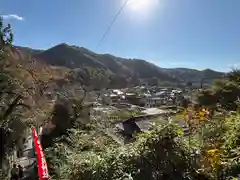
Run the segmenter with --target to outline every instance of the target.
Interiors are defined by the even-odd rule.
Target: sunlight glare
[[[127,6],[129,9],[130,10],[135,12],[138,13],[148,12],[153,10],[153,8],[157,6],[159,1],[160,0],[129,0],[129,1],[127,5]]]

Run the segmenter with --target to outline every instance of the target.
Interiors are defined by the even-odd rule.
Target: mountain
[[[14,46],[16,49],[20,49],[22,52],[23,53],[27,53],[31,55],[35,55],[40,53],[44,51],[44,50],[37,49],[33,49],[28,47]]]
[[[45,51],[44,51],[41,53],[34,55],[36,58],[44,60],[48,63],[52,65],[64,66],[70,68],[77,68],[81,66],[88,66],[96,68],[101,68],[107,70],[107,68],[100,62],[95,58],[88,52],[87,53],[84,49],[71,46],[70,46],[66,44],[60,44],[56,46]]]
[[[174,77],[180,80],[180,81],[189,82],[199,82],[202,80],[204,80],[208,82],[212,81],[213,79],[217,79],[223,77],[224,75],[224,73],[215,71],[210,69],[206,69],[201,71],[200,70],[184,68],[175,68],[171,69],[161,68],[161,71],[169,75],[170,76]]]
[[[111,87],[121,87],[129,85],[136,85],[143,81],[145,81],[153,85],[166,82],[174,84],[185,82],[199,82],[203,79],[206,79],[206,81],[211,82],[213,79],[220,78],[225,74],[215,71],[208,69],[201,71],[193,69],[181,68],[175,68],[171,69],[161,68],[151,63],[144,60],[138,59],[130,59],[117,57],[109,54],[99,54],[91,51],[83,47],[73,46],[63,43],[46,50],[36,50],[29,48],[24,47],[22,50],[31,54],[33,58],[43,61],[51,66],[57,66],[64,67],[70,69],[71,73],[66,77],[71,81],[78,81],[86,85],[94,84],[99,87],[101,85],[107,86],[107,84]]]

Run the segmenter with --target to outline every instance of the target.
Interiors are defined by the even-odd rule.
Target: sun
[[[127,8],[132,11],[141,13],[150,11],[157,5],[159,0],[129,0],[127,4]]]

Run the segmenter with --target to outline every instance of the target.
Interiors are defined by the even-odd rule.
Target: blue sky
[[[43,0],[39,1],[33,0],[1,0],[0,14],[4,15],[6,21],[11,23],[13,27],[15,35],[15,44],[35,48],[46,49],[63,42],[75,45],[82,46],[99,53],[110,53],[114,55],[124,57],[145,59],[159,66],[168,68],[179,67],[183,67],[201,69],[210,68],[222,71],[228,71],[230,67],[240,67],[240,0],[147,0],[151,2],[142,6],[137,4],[139,1],[129,2],[100,46],[97,49],[96,46],[115,15],[125,0]]]

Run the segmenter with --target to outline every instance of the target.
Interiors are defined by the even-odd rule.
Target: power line
[[[96,47],[97,49],[99,47],[105,38],[106,36],[109,32],[111,28],[114,24],[117,19],[121,13],[122,11],[125,7],[129,0],[126,0],[123,5],[122,5],[120,9],[115,16],[112,21],[110,25],[107,29],[98,43]]]

